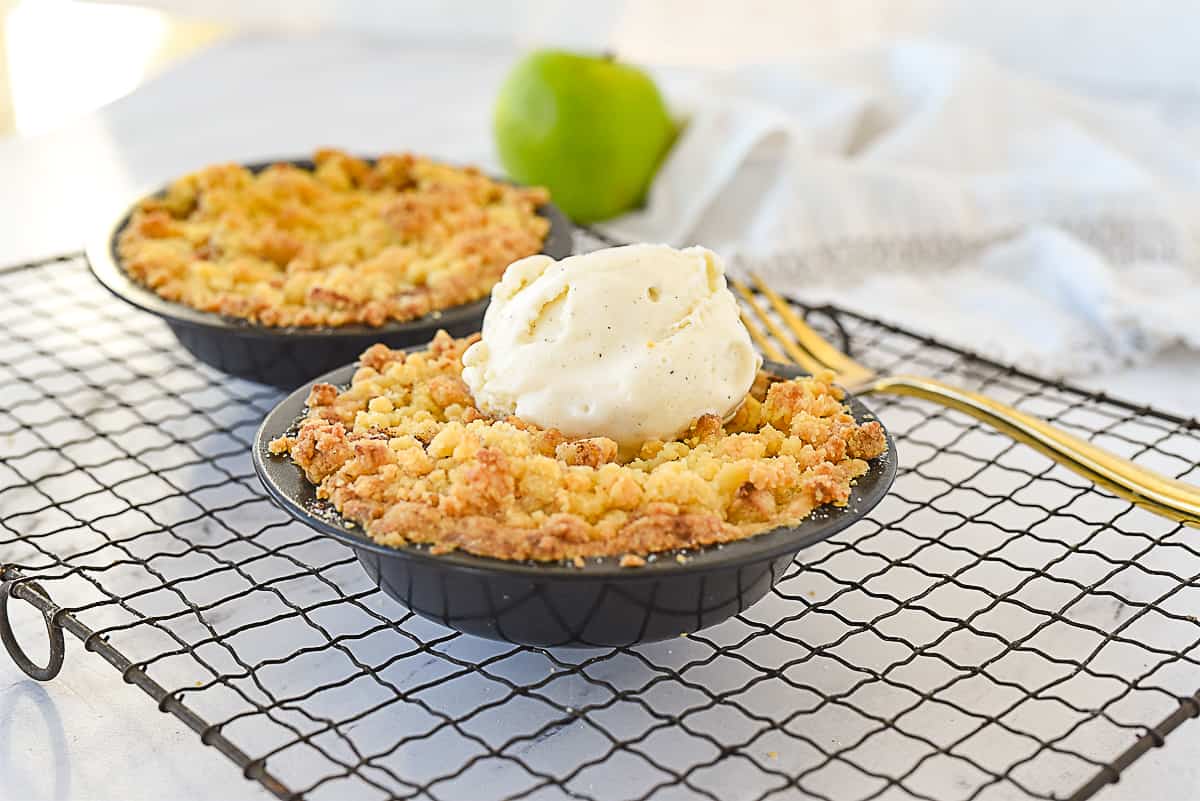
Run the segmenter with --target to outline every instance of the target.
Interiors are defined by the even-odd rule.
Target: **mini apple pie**
[[[162,195],[142,200],[118,238],[118,255],[126,273],[162,297],[202,310],[245,319],[264,326],[308,326],[379,325],[408,320],[485,297],[511,261],[539,252],[550,225],[536,210],[549,199],[545,189],[516,187],[492,180],[474,168],[457,168],[407,154],[384,156],[370,163],[336,150],[319,150],[312,170],[281,162],[256,173],[236,164],[215,165],[173,181]]]
[[[879,422],[856,422],[829,374],[786,380],[760,371],[748,397],[728,422],[706,414],[675,440],[647,440],[631,454],[606,437],[571,438],[511,416],[501,419],[480,413],[462,377],[461,355],[478,337],[455,339],[441,331],[426,351],[408,353],[377,344],[366,351],[348,389],[316,384],[308,399],[308,413],[292,433],[269,443],[272,453],[289,455],[344,518],[360,525],[376,541],[390,546],[427,542],[436,553],[457,550],[508,560],[582,560],[588,557],[621,556],[623,566],[640,565],[649,554],[728,542],[801,521],[824,504],[845,505],[853,483],[887,447]]]

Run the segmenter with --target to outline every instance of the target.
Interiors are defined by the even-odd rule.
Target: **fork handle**
[[[1200,527],[1200,489],[1144,468],[1057,428],[1040,419],[982,395],[928,378],[900,375],[874,379],[858,391],[892,393],[922,398],[958,410],[987,424],[1038,450],[1059,464],[1108,489],[1121,497],[1158,514],[1187,525]]]

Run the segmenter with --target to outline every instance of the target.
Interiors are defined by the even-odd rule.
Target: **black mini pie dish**
[[[117,241],[136,207],[136,203],[126,207],[87,245],[86,256],[90,269],[100,283],[122,300],[163,319],[183,346],[199,360],[231,375],[288,389],[358,357],[369,345],[380,342],[396,348],[427,342],[439,328],[459,337],[478,331],[490,297],[431,313],[417,319],[378,326],[352,325],[333,327],[268,327],[242,319],[198,310],[181,303],[164,299],[129,276],[122,267],[117,252]],[[552,203],[537,208],[537,213],[550,221],[550,227],[541,252],[558,260],[570,256],[573,249],[573,225]],[[312,170],[314,162],[304,159],[286,159],[246,164],[255,173],[281,161]]]
[[[715,625],[751,606],[769,592],[801,550],[834,534],[864,517],[889,491],[897,472],[895,446],[889,434],[887,452],[870,463],[870,470],[856,481],[846,507],[825,506],[796,526],[783,526],[744,540],[685,552],[682,563],[673,551],[658,554],[641,567],[620,567],[617,558],[588,559],[582,569],[563,563],[507,561],[458,551],[434,556],[424,544],[392,547],[375,543],[357,526],[346,523],[327,502],[317,499],[314,487],[289,457],[269,454],[268,443],[291,430],[304,415],[310,384],[294,391],[268,414],[258,430],[252,448],[253,465],[268,494],[294,518],[350,546],[368,574],[386,594],[419,615],[453,629],[491,639],[544,647],[611,647],[667,639]],[[350,364],[316,379],[341,387],[348,385],[358,365]],[[788,379],[804,373],[794,366],[768,362],[764,368]],[[859,400],[847,398],[852,413],[860,422],[876,418]]]

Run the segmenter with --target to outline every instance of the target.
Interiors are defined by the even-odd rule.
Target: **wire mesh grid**
[[[67,258],[0,273],[0,382],[7,390],[0,416],[0,558],[11,594],[32,602],[244,769],[280,797],[611,799],[970,799],[1088,797],[1200,707],[1196,667],[1200,664],[1200,544],[1194,531],[1138,510],[962,415],[912,399],[873,398],[871,403],[895,436],[902,472],[892,493],[863,522],[803,552],[768,598],[719,626],[668,642],[600,651],[547,651],[478,640],[416,617],[374,588],[347,549],[290,520],[261,493],[247,454],[254,429],[281,393],[224,376],[192,361],[158,320],[130,312],[95,286],[78,258]],[[923,372],[987,391],[1165,473],[1200,481],[1200,425],[1047,382],[848,312],[809,309],[813,324],[844,336],[857,358],[878,369]]]

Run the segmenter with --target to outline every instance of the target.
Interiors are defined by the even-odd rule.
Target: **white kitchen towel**
[[[945,45],[907,42],[788,66],[752,68],[709,77],[674,91],[687,115],[686,126],[651,187],[645,208],[608,224],[607,231],[628,240],[707,245],[726,255],[734,272],[757,269],[774,284],[810,302],[832,301],[1043,372],[1077,374],[1113,369],[1175,342],[1200,347],[1200,132],[1172,126],[1139,107],[1088,99],[1003,69],[979,54]]]

